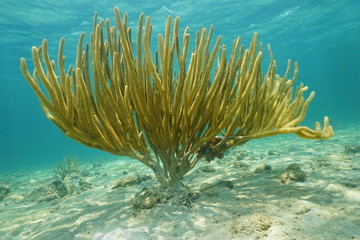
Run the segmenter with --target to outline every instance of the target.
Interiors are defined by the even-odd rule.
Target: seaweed
[[[63,180],[71,173],[75,173],[79,172],[79,164],[76,158],[69,157],[65,157],[63,163],[59,164],[55,170],[55,174],[62,180]]]

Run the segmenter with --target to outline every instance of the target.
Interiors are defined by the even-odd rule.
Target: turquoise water
[[[143,12],[152,18],[153,36],[162,31],[167,15],[181,16],[181,28],[189,26],[192,34],[202,26],[208,27],[212,23],[215,27],[215,35],[222,35],[222,43],[230,47],[234,38],[240,35],[246,45],[254,32],[259,32],[260,41],[271,44],[278,67],[278,74],[283,75],[288,58],[299,62],[300,69],[299,82],[303,82],[318,93],[312,103],[304,124],[312,127],[315,120],[322,120],[324,115],[328,115],[336,133],[336,128],[346,124],[359,122],[360,118],[360,1],[356,0],[300,0],[261,0],[245,1],[241,0],[159,1],[93,1],[89,0],[75,1],[39,0],[35,1],[15,0],[1,0],[0,5],[0,129],[0,172],[32,168],[57,164],[66,156],[77,156],[79,161],[108,159],[113,157],[103,152],[85,147],[66,137],[46,118],[41,109],[37,98],[24,79],[19,69],[19,57],[31,58],[31,46],[39,46],[44,38],[48,38],[51,57],[56,60],[58,43],[61,36],[66,38],[65,52],[67,64],[73,64],[78,37],[81,32],[89,33],[92,29],[93,13],[97,10],[100,17],[108,17],[113,21],[113,7],[118,6],[122,12],[128,11],[131,26],[135,27],[139,13]]]

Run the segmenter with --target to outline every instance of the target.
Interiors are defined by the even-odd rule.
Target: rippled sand
[[[108,240],[127,239],[210,239],[290,239],[325,240],[360,239],[360,151],[356,151],[360,143],[360,126],[335,127],[335,136],[327,141],[305,140],[292,136],[282,136],[259,140],[255,140],[233,150],[223,158],[209,163],[202,162],[182,180],[196,192],[200,190],[199,197],[184,205],[173,205],[169,202],[160,204],[151,209],[138,209],[132,206],[131,199],[145,187],[156,187],[157,181],[150,179],[125,187],[113,188],[119,180],[134,175],[142,176],[152,173],[149,169],[134,160],[128,159],[119,159],[98,163],[80,162],[80,169],[84,174],[75,175],[67,180],[71,193],[50,201],[39,201],[31,197],[30,192],[54,181],[54,169],[43,169],[31,172],[19,172],[8,175],[0,174],[0,182],[11,187],[11,191],[0,203],[0,239],[8,240],[27,239],[54,239],[58,240],[85,239]]]

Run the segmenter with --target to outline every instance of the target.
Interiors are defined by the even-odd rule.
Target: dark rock
[[[296,163],[293,163],[289,165],[284,169],[291,171],[301,171],[301,169],[300,165]]]
[[[269,152],[268,150],[268,155],[276,155],[276,152],[272,150],[270,150]]]
[[[292,181],[305,181],[306,177],[306,176],[305,172],[302,171],[300,165],[296,163],[295,163],[288,165],[283,172],[278,175],[279,180],[280,178],[281,183],[288,183]]]
[[[262,164],[257,167],[256,168],[254,172],[254,173],[259,174],[265,172],[269,172],[273,169],[272,168],[269,164]]]
[[[251,165],[247,163],[242,161],[238,161],[232,164],[234,165],[231,165],[235,168],[249,168],[250,166]]]
[[[234,187],[234,185],[232,181],[222,181],[221,179],[217,185],[221,187],[222,186],[226,187],[230,189],[233,189]]]
[[[349,154],[360,153],[360,145],[347,145],[349,146],[345,146],[345,153]]]

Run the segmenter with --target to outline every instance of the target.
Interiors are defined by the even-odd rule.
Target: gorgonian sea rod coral
[[[328,120],[325,116],[323,129],[317,121],[315,130],[299,125],[305,117],[309,105],[314,96],[314,91],[305,99],[303,95],[308,88],[302,84],[292,89],[298,73],[298,64],[294,63],[293,77],[289,77],[292,65],[289,59],[286,74],[282,77],[276,74],[276,64],[269,45],[270,63],[264,75],[261,69],[263,47],[258,42],[258,33],[253,34],[249,49],[240,44],[240,37],[234,40],[231,50],[220,44],[220,36],[212,43],[213,27],[200,29],[196,34],[195,46],[190,46],[190,36],[188,27],[179,35],[179,18],[168,17],[165,26],[165,34],[159,34],[157,50],[153,51],[150,46],[152,27],[149,16],[144,19],[144,13],[139,16],[137,33],[133,39],[132,29],[128,25],[127,12],[121,19],[119,10],[115,7],[116,26],[111,26],[108,19],[98,21],[95,13],[93,32],[90,36],[90,43],[83,44],[84,34],[80,35],[76,57],[76,64],[72,67],[65,67],[64,46],[64,38],[60,41],[57,63],[49,58],[47,40],[44,40],[39,48],[32,47],[32,55],[35,68],[32,75],[28,72],[25,59],[21,58],[21,71],[36,94],[47,117],[69,137],[87,146],[121,156],[128,156],[138,160],[153,170],[159,182],[165,187],[174,189],[182,186],[180,179],[193,168],[202,159],[209,161],[216,157],[222,157],[225,151],[254,139],[290,133],[309,139],[326,139],[334,134]]]

